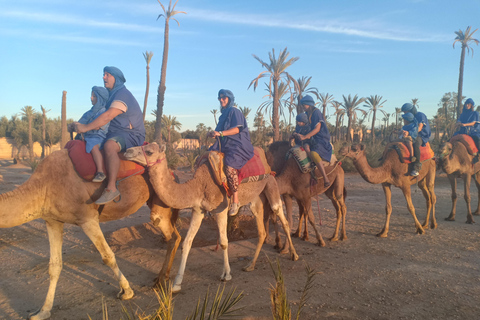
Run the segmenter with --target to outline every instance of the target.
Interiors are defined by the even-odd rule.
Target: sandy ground
[[[325,248],[315,246],[314,230],[310,229],[310,242],[294,238],[294,244],[300,257],[297,263],[289,260],[287,255],[279,255],[273,247],[273,230],[270,239],[264,246],[255,271],[249,273],[241,271],[253,254],[257,239],[250,236],[257,234],[248,211],[242,212],[246,236],[251,238],[231,242],[229,248],[233,279],[225,285],[227,289],[235,287],[246,295],[240,304],[244,307],[242,319],[271,319],[269,289],[275,280],[267,258],[280,261],[293,311],[295,311],[306,279],[304,262],[316,271],[315,285],[301,319],[478,319],[480,312],[478,300],[480,293],[480,224],[466,225],[466,206],[463,200],[463,188],[459,189],[457,221],[451,222],[443,221],[449,214],[451,205],[449,185],[445,175],[438,175],[436,182],[438,228],[417,236],[403,196],[397,188],[393,189],[393,211],[388,239],[375,237],[384,225],[384,197],[381,185],[369,185],[357,174],[346,174],[346,180],[348,213],[347,218],[348,241],[328,242]],[[155,295],[151,286],[163,260],[166,246],[159,231],[149,223],[149,210],[145,205],[135,214],[122,220],[101,224],[107,239],[116,254],[119,266],[129,281],[136,295],[131,301],[121,302],[115,298],[119,287],[110,269],[103,264],[99,255],[91,243],[77,226],[66,225],[63,250],[64,267],[59,282],[51,319],[87,319],[89,314],[93,319],[102,319],[102,299],[108,307],[110,319],[121,319],[121,304],[132,310],[152,311],[156,305]],[[43,305],[49,282],[48,270],[49,250],[45,224],[40,219],[17,227],[0,230],[0,319],[23,319]],[[181,292],[175,296],[174,319],[185,319],[194,309],[198,299],[204,297],[207,290],[216,291],[222,269],[222,253],[214,251],[216,242],[216,231],[213,219],[205,219],[190,254]],[[0,194],[12,190],[25,181],[30,175],[30,168],[0,160]],[[318,205],[314,201],[314,211],[318,224],[318,206],[323,224],[320,228],[325,239],[332,235],[335,222],[335,211],[326,197],[322,196]],[[425,219],[425,201],[418,187],[412,187],[414,202],[420,222]],[[180,233],[186,234],[189,212],[184,210]],[[175,260],[172,276],[176,273],[180,260],[180,251]],[[476,209],[477,192],[472,183],[472,200]],[[178,171],[184,180],[188,177],[188,171]],[[295,228],[298,220],[295,212]]]

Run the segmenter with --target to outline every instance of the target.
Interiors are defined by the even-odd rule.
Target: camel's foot
[[[437,228],[437,223],[435,222],[431,222],[430,228],[432,229],[432,230]]]
[[[244,271],[249,272],[254,271],[255,264],[253,264],[252,262],[250,263],[246,266],[241,269]]]
[[[282,250],[285,246],[285,245],[280,238],[277,238],[275,242],[274,249],[278,250]]]
[[[291,237],[299,237],[300,233],[298,229],[297,231],[291,234]]]
[[[446,219],[445,217],[445,221],[455,221],[455,215],[450,214]]]
[[[476,216],[480,215],[480,208],[476,210],[473,214],[474,215],[478,215]]]
[[[330,240],[328,241],[334,242],[339,240],[338,235],[334,235],[328,239]]]
[[[388,231],[383,230],[375,236],[378,236],[376,237],[387,238],[388,236]]]
[[[319,238],[321,239],[317,239],[317,246],[324,247],[326,246],[326,244],[324,240],[322,239],[324,238]]]
[[[291,253],[291,260],[293,261],[297,261],[299,258],[298,254],[294,251]]]
[[[170,279],[169,278],[168,276],[164,275],[160,275],[154,279],[154,282],[153,287],[156,288],[165,288],[165,286],[164,285],[168,283]]]
[[[229,273],[223,273],[220,280],[223,281],[230,281],[232,278],[231,274]]]
[[[117,298],[121,300],[128,300],[132,298],[133,298],[134,294],[133,290],[129,287],[127,288],[122,288],[118,294],[117,293]]]
[[[425,234],[425,230],[420,226],[418,226],[416,230],[416,233],[419,234]]]
[[[282,254],[286,254],[290,252],[289,248],[289,244],[287,241],[283,244],[285,245],[281,248],[280,247],[279,253]]]
[[[467,218],[467,219],[466,223],[469,224],[473,224],[476,222],[472,219],[474,218],[469,218],[471,217]]]
[[[429,228],[429,223],[428,222],[424,222],[422,225],[422,228],[426,230],[430,229]]]
[[[172,293],[177,293],[181,291],[181,285],[176,285],[172,286]]]
[[[305,233],[301,239],[305,241],[309,241],[309,237],[308,233]]]
[[[31,320],[40,320],[49,319],[51,315],[50,311],[46,311],[38,310],[38,311],[30,315],[28,319]]]

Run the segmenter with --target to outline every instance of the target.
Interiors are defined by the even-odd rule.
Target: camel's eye
[[[154,154],[150,151],[145,151],[145,154],[148,156],[150,156]]]

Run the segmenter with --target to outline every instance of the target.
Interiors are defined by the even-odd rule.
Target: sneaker
[[[236,216],[239,210],[240,206],[240,204],[239,203],[235,203],[233,202],[230,207],[228,213],[229,216]]]
[[[100,205],[108,203],[112,201],[119,196],[120,196],[120,193],[118,189],[114,191],[111,191],[107,189],[105,189],[99,199],[95,201],[95,204]]]
[[[101,182],[106,179],[106,175],[102,172],[97,172],[95,175],[95,176],[92,181],[93,182]]]
[[[410,174],[410,176],[418,176],[419,174],[420,173],[416,170],[412,170]]]

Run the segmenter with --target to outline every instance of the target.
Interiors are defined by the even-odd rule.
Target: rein
[[[144,146],[141,146],[142,151],[145,158],[146,164],[145,168],[146,167],[148,168],[156,164],[160,163],[167,158],[156,159],[158,160],[154,162],[149,162],[146,154],[144,148]]]

